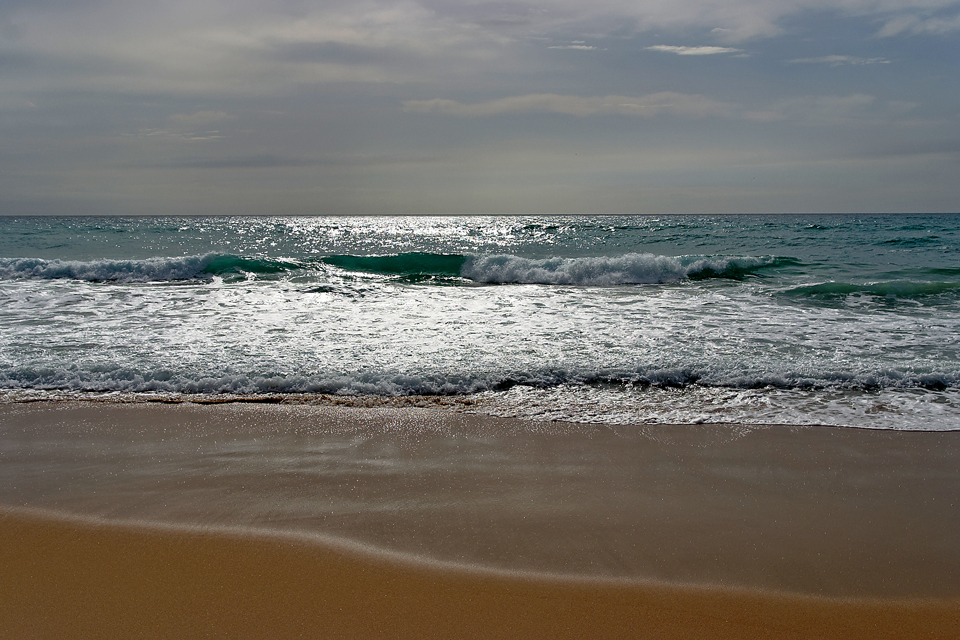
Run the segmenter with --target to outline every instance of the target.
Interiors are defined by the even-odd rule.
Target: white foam
[[[191,256],[167,258],[151,258],[139,260],[118,260],[108,259],[89,261],[63,260],[46,260],[30,258],[0,259],[0,279],[70,279],[97,282],[109,281],[134,282],[185,280],[195,278],[200,275],[216,254],[208,254],[203,256]]]
[[[737,276],[744,271],[773,264],[775,259],[768,257],[707,257],[686,259],[652,254],[629,253],[621,256],[535,259],[506,255],[473,256],[468,258],[461,271],[462,276],[478,282],[600,286],[609,286],[629,284],[658,284],[674,282],[699,275],[723,277]]]

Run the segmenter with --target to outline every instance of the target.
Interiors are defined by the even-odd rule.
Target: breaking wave
[[[42,279],[46,280],[69,279],[93,282],[157,282],[205,279],[215,276],[257,274],[276,274],[300,268],[299,264],[288,261],[248,258],[227,254],[210,253],[205,255],[167,258],[151,258],[139,260],[122,260],[106,259],[91,261],[59,260],[48,260],[28,258],[0,259],[0,279]]]
[[[938,391],[960,388],[960,371],[954,367],[925,372],[891,369],[858,372],[839,370],[812,371],[794,370],[772,371],[746,371],[709,367],[645,367],[633,370],[569,370],[546,367],[526,370],[467,372],[456,373],[431,371],[401,373],[383,370],[356,372],[279,373],[275,371],[251,371],[243,373],[226,371],[191,372],[124,366],[82,366],[0,367],[0,388],[92,392],[160,392],[258,395],[320,393],[340,395],[407,396],[416,395],[441,396],[466,396],[486,391],[502,392],[518,387],[544,389],[563,386],[584,387],[614,387],[674,389],[705,388],[740,390],[778,389],[782,390],[875,392],[889,389]]]
[[[790,259],[771,257],[696,257],[678,258],[660,255],[633,253],[612,257],[554,258],[537,260],[508,255],[473,257],[467,260],[460,274],[477,282],[496,283],[553,284],[608,286],[630,284],[653,284],[673,282],[685,279],[701,280],[714,278],[729,279],[741,279],[762,269],[794,262]]]
[[[282,274],[324,265],[348,271],[421,280],[431,278],[461,278],[484,284],[537,284],[602,286],[669,283],[682,280],[741,279],[765,269],[796,263],[793,259],[772,257],[676,257],[634,253],[618,256],[532,259],[511,255],[491,255],[483,256],[415,252],[380,256],[332,255],[308,262],[246,257],[229,254],[210,253],[205,255],[127,260],[106,259],[93,261],[51,260],[28,258],[0,259],[0,279],[69,279],[92,282],[153,282],[203,280],[216,276],[248,277],[252,275]]]
[[[632,253],[619,256],[532,259],[511,255],[489,255],[485,256],[423,253],[404,253],[395,255],[377,256],[336,255],[323,258],[323,263],[347,270],[386,275],[461,277],[478,283],[493,284],[544,284],[602,286],[667,283],[687,279],[741,279],[760,270],[796,262],[788,258],[764,257],[676,257]]]

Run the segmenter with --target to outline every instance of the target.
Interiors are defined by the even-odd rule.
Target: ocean
[[[900,430],[960,430],[960,214],[943,215],[496,216],[300,217],[1,217],[0,235],[0,402],[83,397],[108,401],[247,400],[398,406],[416,404],[498,416],[608,424],[676,423],[813,424]]]

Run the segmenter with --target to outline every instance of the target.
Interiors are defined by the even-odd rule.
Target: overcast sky
[[[4,0],[0,6],[0,214],[662,213],[815,212],[960,212],[960,0],[383,0]]]

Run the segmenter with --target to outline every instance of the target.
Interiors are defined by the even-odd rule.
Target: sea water
[[[887,429],[960,430],[960,215],[746,215],[742,216],[264,217],[0,217],[0,392],[4,401],[98,395],[131,399],[205,394],[313,400],[319,395],[381,405],[418,400],[493,415],[596,423],[763,423],[820,424]]]

